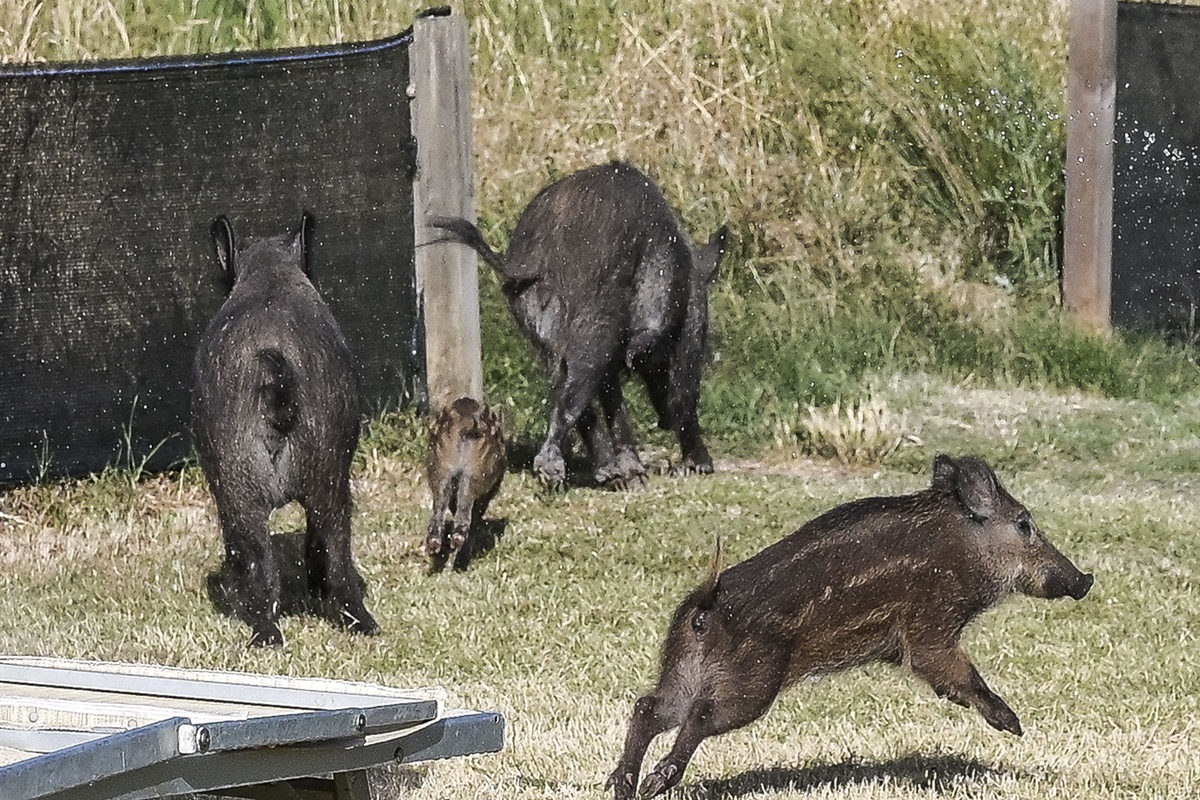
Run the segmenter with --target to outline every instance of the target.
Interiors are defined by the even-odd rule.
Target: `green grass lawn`
[[[655,476],[645,491],[625,494],[578,488],[546,498],[529,474],[510,473],[492,509],[508,523],[495,549],[479,557],[468,572],[427,575],[420,548],[429,497],[411,443],[420,433],[402,419],[367,437],[356,470],[356,549],[384,635],[364,641],[303,616],[285,619],[286,648],[269,651],[247,649],[248,628],[216,614],[204,594],[204,574],[218,565],[220,539],[210,500],[195,469],[146,479],[131,488],[122,473],[0,494],[0,652],[118,660],[376,681],[395,686],[444,685],[455,703],[502,711],[509,722],[509,743],[502,754],[427,766],[389,779],[416,797],[603,798],[602,784],[616,761],[632,700],[654,682],[658,649],[670,612],[707,568],[715,535],[722,535],[730,562],[745,558],[826,508],[856,497],[907,492],[926,485],[936,451],[984,453],[1058,546],[1097,579],[1083,602],[1013,599],[969,627],[964,643],[989,682],[1020,714],[1027,733],[1020,740],[991,730],[975,713],[948,704],[901,670],[878,665],[799,685],[749,728],[704,742],[676,796],[695,798],[774,797],[1179,797],[1193,795],[1200,775],[1200,751],[1194,748],[1200,692],[1195,633],[1200,627],[1195,463],[1200,456],[1200,402],[1161,404],[1028,389],[995,390],[919,376],[879,385],[877,394],[905,413],[906,442],[880,465],[853,468],[769,446],[751,458],[718,453],[718,474],[704,477]],[[301,517],[289,508],[276,516],[276,531],[296,530]],[[671,737],[665,736],[649,754],[659,756]],[[652,446],[651,462],[672,455]]]

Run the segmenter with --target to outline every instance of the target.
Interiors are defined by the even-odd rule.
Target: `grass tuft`
[[[782,419],[778,424],[777,446],[785,446],[790,435],[797,437],[803,453],[824,458],[834,458],[846,466],[865,466],[878,464],[897,450],[912,435],[907,432],[907,414],[893,412],[884,396],[870,395],[860,402],[848,402],[844,407],[839,399],[826,409],[808,406],[807,415],[799,420],[798,430],[792,431],[793,423]]]

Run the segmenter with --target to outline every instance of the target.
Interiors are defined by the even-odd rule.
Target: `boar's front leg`
[[[698,419],[698,391],[691,391],[677,384],[684,379],[677,376],[678,370],[660,362],[642,366],[638,371],[643,380],[653,407],[658,416],[658,428],[675,432],[681,451],[681,462],[671,471],[678,474],[711,474],[714,469],[712,459],[703,440],[701,428]]]
[[[910,659],[913,672],[927,682],[938,695],[960,705],[975,708],[993,728],[1019,736],[1023,733],[1019,719],[1005,701],[990,689],[964,650],[956,644],[935,648],[921,648],[912,650]]]
[[[698,418],[698,393],[673,384],[669,389],[670,397],[669,403],[672,426],[680,445],[681,453],[681,462],[676,471],[683,474],[711,474],[714,470],[712,458],[703,440],[702,433]]]

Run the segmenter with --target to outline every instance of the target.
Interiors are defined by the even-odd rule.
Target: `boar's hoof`
[[[637,776],[632,772],[619,767],[608,779],[604,787],[614,789],[614,800],[633,800],[637,789]]]
[[[549,489],[556,489],[565,485],[566,471],[566,465],[561,453],[556,451],[548,452],[544,450],[534,458],[533,468],[541,482]]]
[[[595,482],[598,486],[615,491],[630,491],[642,489],[646,486],[645,471],[639,463],[636,469],[621,469],[617,467],[606,467],[597,470],[594,475]]]
[[[680,463],[671,470],[673,474],[680,475],[703,474],[712,474],[714,470],[712,458],[703,443],[693,443],[683,447],[682,459]]]
[[[443,554],[443,550],[445,542],[443,537],[439,535],[432,535],[427,538],[425,548],[427,557],[436,557]]]
[[[685,459],[671,470],[673,475],[688,475],[711,474],[715,471],[711,460],[698,462],[689,459]]]
[[[444,555],[446,540],[445,530],[447,523],[436,514],[428,525],[425,546],[426,555],[432,558]]]
[[[284,643],[284,638],[278,626],[272,623],[267,623],[255,627],[254,632],[248,644],[250,647],[281,647]]]
[[[1023,729],[1016,714],[1005,704],[1001,703],[1000,706],[992,708],[985,714],[985,718],[989,725],[999,730],[1010,733],[1019,737],[1023,735]]]
[[[453,530],[450,539],[449,544],[451,552],[457,553],[463,549],[467,542],[468,538],[468,529],[455,526]]]
[[[646,471],[635,450],[631,449],[622,449],[617,456],[617,467],[620,471],[626,483],[626,488],[637,489],[645,486]]]
[[[360,603],[344,605],[340,611],[340,620],[343,626],[347,631],[367,636],[374,636],[380,633],[380,627],[369,612]]]
[[[642,800],[647,800],[664,793],[674,786],[679,780],[681,776],[680,770],[673,764],[660,762],[646,777],[642,784],[641,789],[638,795]]]
[[[639,475],[635,474],[630,476],[620,475],[616,476],[603,485],[608,488],[614,491],[636,491],[645,488],[646,484],[644,475]]]

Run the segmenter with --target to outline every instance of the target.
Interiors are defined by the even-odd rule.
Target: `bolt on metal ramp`
[[[501,751],[504,745],[505,719],[498,713],[445,708],[442,689],[402,691],[372,684],[127,664],[0,656],[0,800],[129,800],[199,793],[244,797],[370,799],[366,768]]]

